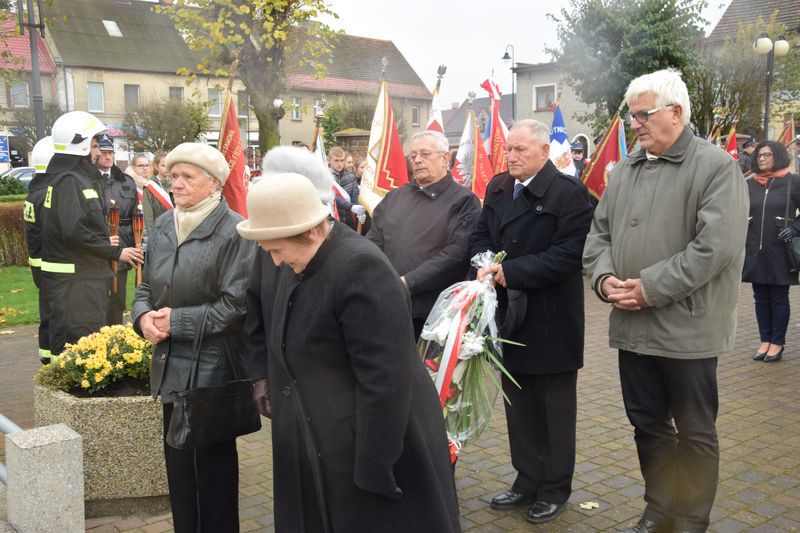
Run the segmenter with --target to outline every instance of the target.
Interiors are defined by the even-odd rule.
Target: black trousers
[[[788,327],[790,316],[789,285],[769,285],[752,283],[755,305],[755,312],[759,329],[761,342],[768,342],[781,346],[785,345],[785,335]]]
[[[106,315],[106,325],[114,325],[123,323],[123,315],[126,303],[126,295],[128,270],[123,270],[119,269],[117,275],[117,293],[113,292],[113,277],[108,282],[109,303]]]
[[[40,268],[31,266],[34,282],[38,290],[39,323],[38,334],[38,356],[42,363],[46,363],[51,361],[49,322],[51,313],[49,307],[49,301],[42,286],[42,278]]]
[[[566,502],[571,494],[571,485],[575,463],[575,453],[577,401],[576,394],[577,370],[563,373],[534,375],[511,373],[522,388],[518,388],[506,377],[502,376],[502,386],[511,403],[504,402],[506,414],[512,464],[518,472],[512,487],[514,491],[544,502],[559,504]]]
[[[173,409],[173,404],[163,404],[164,438],[164,451],[174,529],[176,533],[235,533],[239,531],[238,505],[238,455],[235,439],[213,445],[183,450],[170,447],[165,440]]]
[[[49,314],[49,338],[50,350],[54,356],[62,353],[65,343],[73,343],[84,336],[97,331],[105,324],[106,314],[108,305],[107,282],[106,278],[94,278],[86,279],[73,276],[61,277],[42,275],[42,298],[48,299],[48,305],[46,310]]]
[[[699,359],[678,359],[638,354],[620,350],[619,355],[619,367],[624,404],[628,418],[633,426],[640,466],[645,483],[645,517],[658,523],[673,524],[675,530],[703,532],[707,529],[718,482],[719,449],[715,425],[718,409],[718,395],[716,375],[717,358]]]

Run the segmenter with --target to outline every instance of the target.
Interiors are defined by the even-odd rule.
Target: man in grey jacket
[[[645,511],[637,525],[625,531],[636,532],[673,531],[706,531],[716,490],[719,464],[719,448],[715,427],[718,405],[716,374],[717,358],[733,349],[737,301],[744,250],[748,205],[745,182],[735,161],[723,151],[694,136],[688,126],[690,115],[688,92],[679,72],[669,69],[641,76],[630,83],[625,96],[629,110],[626,119],[637,134],[642,148],[618,164],[610,174],[607,189],[596,210],[582,258],[594,289],[601,299],[612,304],[609,329],[610,347],[619,349],[619,367],[624,405],[632,426],[645,485]]]

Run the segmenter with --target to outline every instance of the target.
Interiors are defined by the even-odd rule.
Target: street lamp
[[[761,33],[758,39],[754,42],[753,47],[756,53],[763,55],[767,55],[766,74],[766,93],[764,115],[764,130],[763,141],[768,139],[769,116],[770,96],[774,65],[774,58],[787,55],[790,49],[790,43],[779,35],[774,43],[765,33]]]
[[[506,46],[505,52],[502,58],[506,65],[510,65],[511,72],[512,78],[512,121],[516,120],[515,119],[515,72],[514,49],[513,45],[510,44]],[[511,51],[511,55],[509,55],[509,48]]]

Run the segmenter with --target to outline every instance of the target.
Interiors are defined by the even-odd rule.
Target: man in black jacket
[[[421,131],[412,136],[410,158],[414,174],[414,181],[389,192],[373,211],[372,225],[367,235],[386,255],[411,296],[415,337],[419,338],[424,323],[440,292],[454,283],[465,279],[469,268],[469,237],[475,227],[480,211],[480,202],[475,194],[457,184],[447,170],[450,157],[448,142],[443,134],[433,131]]]
[[[45,295],[41,282],[42,244],[41,234],[42,230],[42,209],[48,187],[52,181],[52,174],[47,173],[47,167],[53,155],[54,148],[52,137],[48,136],[43,138],[37,142],[32,151],[32,158],[35,169],[35,174],[29,185],[24,207],[23,216],[26,241],[33,280],[39,292],[39,319],[38,340],[39,346],[38,355],[43,365],[51,362],[51,356],[49,336],[49,302]]]
[[[107,284],[112,275],[111,260],[136,264],[142,261],[143,253],[135,248],[126,248],[111,240],[105,218],[102,177],[93,163],[98,146],[97,136],[106,130],[105,126],[93,115],[79,110],[63,114],[54,124],[52,130],[55,153],[48,166],[48,172],[53,173],[53,182],[48,187],[43,205],[42,228],[42,284],[50,303],[50,348],[53,356],[60,355],[66,343],[74,343],[81,337],[98,330],[105,324],[108,303]]]
[[[538,121],[527,119],[518,122],[510,131],[507,144],[508,172],[497,175],[490,181],[477,228],[470,241],[470,254],[505,251],[508,255],[502,263],[477,272],[479,280],[492,273],[498,292],[498,313],[504,336],[525,346],[504,345],[503,363],[522,388],[503,376],[502,386],[511,403],[505,403],[512,464],[518,473],[512,487],[492,500],[491,506],[496,509],[512,509],[531,504],[526,517],[529,522],[542,523],[552,520],[563,510],[570,495],[575,462],[576,406],[577,370],[583,366],[584,307],[581,255],[593,214],[586,188],[580,181],[559,172],[549,159],[549,128]]]
[[[120,245],[124,247],[131,247],[135,246],[132,228],[132,220],[138,208],[139,203],[136,185],[132,178],[124,173],[115,165],[113,140],[105,133],[98,138],[99,144],[99,155],[96,162],[96,167],[101,172],[104,191],[105,207],[104,213],[107,217],[112,205],[117,207],[119,215],[119,228],[118,232]],[[127,275],[131,265],[121,261],[117,264],[116,285],[116,291],[113,287],[113,282],[109,279],[109,302],[106,317],[106,325],[122,324],[122,318],[126,303]]]

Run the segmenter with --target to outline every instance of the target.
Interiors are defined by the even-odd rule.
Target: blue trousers
[[[790,315],[789,290],[789,285],[773,285],[752,283],[755,303],[755,312],[759,329],[761,342],[767,342],[781,346],[785,345],[785,335],[788,327]]]

